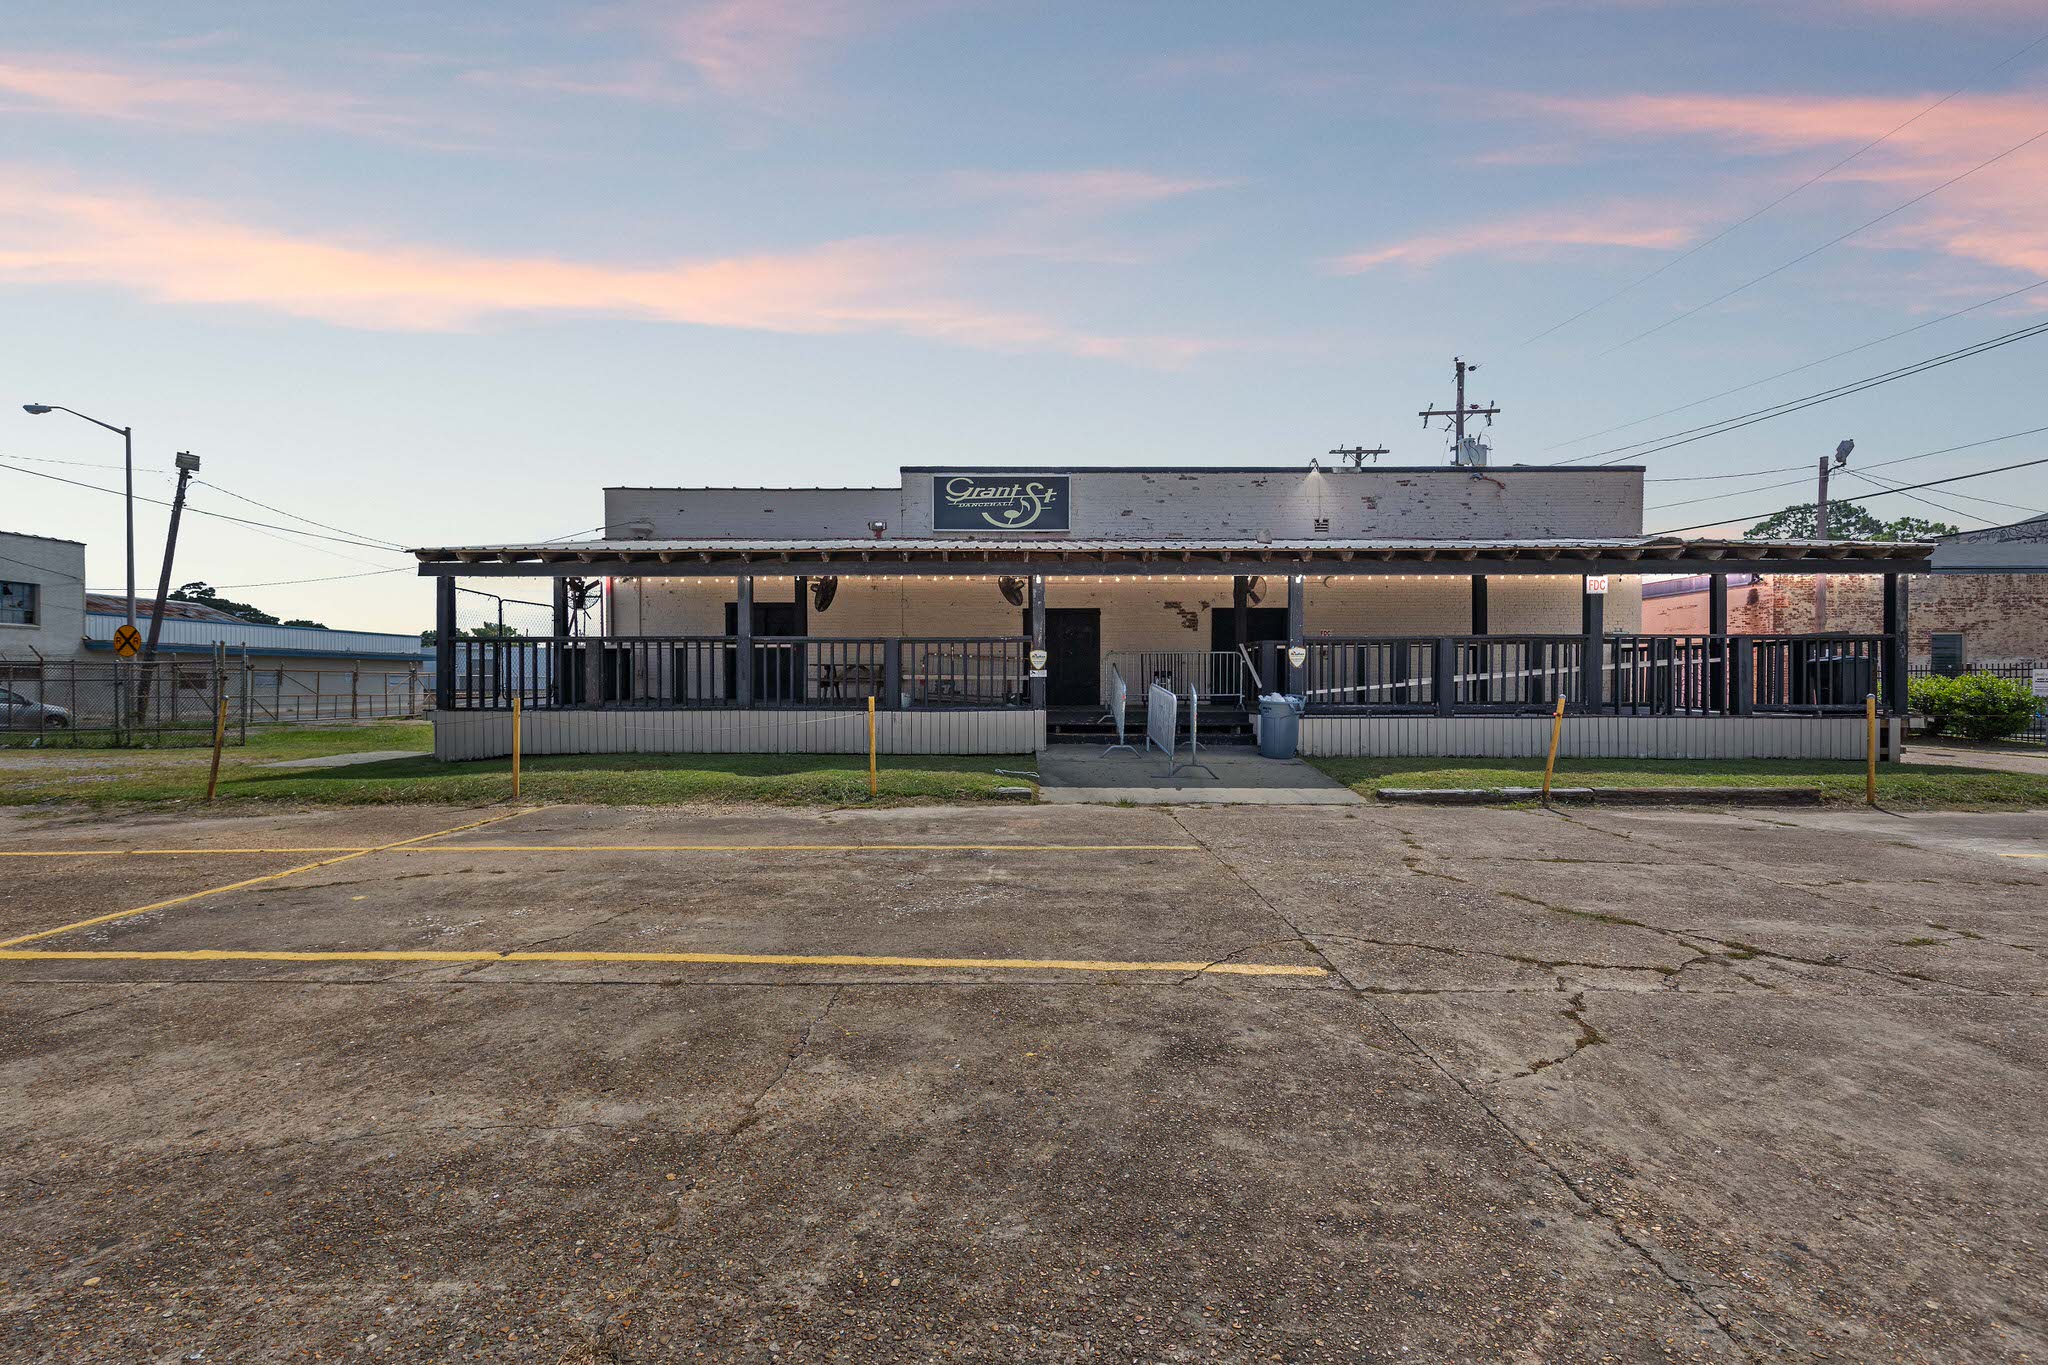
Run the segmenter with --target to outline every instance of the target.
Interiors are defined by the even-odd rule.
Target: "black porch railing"
[[[1638,715],[1861,714],[1867,696],[1876,695],[1887,714],[1898,709],[1887,701],[1889,637],[1880,635],[1759,636],[1614,634],[1601,637],[1570,635],[1393,637],[1312,640],[1292,686],[1315,712],[1448,715],[1548,713],[1562,696],[1570,713]]]
[[[526,710],[593,706],[622,709],[721,708],[865,708],[870,697],[882,709],[942,707],[1020,707],[1028,704],[1027,639],[1020,637],[877,638],[756,636],[744,648],[736,636],[505,637],[455,640],[446,703],[456,709],[510,709],[515,696]]]

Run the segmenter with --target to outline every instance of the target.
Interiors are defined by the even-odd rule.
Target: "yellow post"
[[[1877,803],[1877,754],[1878,748],[1877,706],[1875,694],[1866,694],[1866,728],[1867,732],[1866,775],[1866,803],[1874,807]]]
[[[522,730],[521,715],[521,698],[515,693],[512,699],[512,735],[511,739],[512,781],[512,798],[518,800],[521,794]]]
[[[1544,803],[1548,803],[1550,796],[1566,701],[1565,697],[1559,695],[1553,717],[1553,724],[1543,781],[1542,796]]]
[[[874,798],[878,793],[878,785],[876,755],[876,732],[875,699],[872,695],[867,698],[868,751],[869,763],[868,780],[870,797]]]
[[[215,800],[224,738],[227,707],[227,698],[223,689],[218,700],[215,732],[213,742],[206,796],[206,802],[211,803]]]

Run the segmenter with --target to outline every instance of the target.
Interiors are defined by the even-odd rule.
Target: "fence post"
[[[359,667],[352,666],[350,673],[350,716],[352,720],[359,719]]]
[[[1728,636],[1730,695],[1728,709],[1733,715],[1748,716],[1754,712],[1754,640],[1748,635]]]
[[[1433,664],[1433,690],[1438,716],[1448,717],[1455,714],[1456,698],[1456,667],[1457,643],[1454,637],[1440,635],[1435,641]]]

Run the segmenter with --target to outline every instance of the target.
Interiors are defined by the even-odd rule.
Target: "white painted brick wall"
[[[829,637],[1011,635],[1022,633],[1021,612],[1001,598],[993,578],[863,578],[844,576],[829,611],[809,614],[810,633]],[[1209,648],[1211,611],[1232,609],[1229,578],[1100,579],[1048,577],[1047,606],[1100,609],[1103,650],[1205,650]],[[1469,626],[1470,587],[1466,576],[1313,577],[1307,585],[1305,628],[1310,636],[1465,633]],[[627,634],[722,634],[725,604],[736,599],[732,579],[618,579],[613,599],[618,620]],[[1574,633],[1580,625],[1579,579],[1575,576],[1495,577],[1488,588],[1491,633]],[[1605,621],[1609,631],[1634,631],[1640,622],[1640,579],[1611,578]],[[756,581],[757,602],[791,602],[793,579],[763,578]],[[1260,606],[1285,607],[1284,577],[1269,574]]]
[[[1076,471],[1071,474],[1071,536],[1189,539],[1313,538],[1323,518],[1332,537],[1453,539],[1639,535],[1642,524],[1642,474],[1630,469],[1495,468],[1476,472],[1446,467],[1421,469],[1200,471]],[[634,522],[646,522],[656,537],[866,537],[870,520],[888,522],[890,536],[932,536],[932,473],[904,470],[899,487],[876,489],[606,489],[605,512],[609,534],[623,538]]]

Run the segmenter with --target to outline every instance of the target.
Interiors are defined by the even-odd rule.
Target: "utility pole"
[[[1326,452],[1334,456],[1349,459],[1354,467],[1362,469],[1364,460],[1369,457],[1373,458],[1390,453],[1389,449],[1383,446],[1368,448],[1360,446],[1333,448]]]
[[[142,666],[137,695],[136,719],[138,726],[146,722],[152,663],[157,652],[171,579],[176,545],[189,479],[200,467],[200,459],[189,452],[178,452],[174,459],[178,476],[170,513],[159,583],[141,660]],[[131,570],[131,622],[133,615]]]
[[[1830,540],[1829,497],[1830,472],[1835,468],[1845,466],[1854,447],[1854,439],[1846,439],[1840,442],[1832,458],[1822,457],[1818,463],[1818,486],[1816,506],[1816,538],[1824,542]],[[1823,574],[1815,576],[1815,629],[1818,633],[1826,627],[1828,577]]]
[[[1432,419],[1439,417],[1447,418],[1455,440],[1454,450],[1458,452],[1458,459],[1462,463],[1467,417],[1484,415],[1490,427],[1492,417],[1501,411],[1494,405],[1480,406],[1466,403],[1466,374],[1479,368],[1476,363],[1469,364],[1460,357],[1454,357],[1455,401],[1451,409],[1426,409],[1419,412],[1426,430]]]

